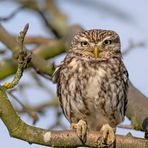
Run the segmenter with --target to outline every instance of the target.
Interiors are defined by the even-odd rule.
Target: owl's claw
[[[85,121],[83,120],[79,120],[79,122],[77,123],[72,123],[71,126],[73,129],[76,129],[76,132],[81,141],[84,143],[86,142],[87,126],[87,125]]]
[[[100,148],[108,146],[107,147],[114,145],[115,145],[115,134],[113,128],[108,125],[110,124],[104,124],[101,129],[100,131],[101,135],[102,136],[98,138],[97,141],[97,146]]]

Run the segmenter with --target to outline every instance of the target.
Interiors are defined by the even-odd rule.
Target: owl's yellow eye
[[[105,40],[104,43],[105,45],[109,45],[113,42],[110,40]]]
[[[82,47],[85,47],[89,45],[90,44],[86,41],[82,41],[80,42]]]

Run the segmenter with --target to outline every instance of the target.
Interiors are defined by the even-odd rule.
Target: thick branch
[[[128,97],[128,105],[126,114],[127,116],[131,121],[134,128],[135,129],[142,130],[146,130],[144,129],[143,129],[142,125],[145,118],[146,119],[148,116],[148,101],[147,97],[142,94],[136,87],[135,88],[131,82],[130,83]],[[146,126],[147,128],[148,126],[148,125]]]
[[[0,89],[0,109],[1,113],[0,116],[2,120],[8,129],[11,136],[28,142],[29,143],[33,143],[50,146],[83,146],[83,145],[78,137],[74,131],[46,131],[48,130],[38,128],[28,125],[22,121],[18,115],[17,115],[10,102],[2,87]],[[130,137],[126,136],[118,136],[116,137],[117,143],[117,147],[123,147],[125,148],[130,146],[130,148],[146,148],[148,145],[148,140],[143,139],[139,138]],[[89,132],[87,135],[87,139],[85,147],[86,146],[96,147],[96,141],[100,135],[99,132]]]
[[[39,37],[33,36],[27,36],[25,39],[25,43],[28,44],[41,44],[49,42],[50,40],[49,38],[43,37],[37,36]],[[51,41],[52,41],[53,40],[51,40]]]
[[[17,64],[14,60],[10,59],[7,59],[0,62],[0,80],[1,80],[9,76],[10,76],[10,75],[15,73],[17,69]]]

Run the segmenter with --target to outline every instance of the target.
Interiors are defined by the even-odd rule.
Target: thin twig
[[[49,130],[52,130],[58,127],[60,127],[64,130],[66,130],[66,126],[62,123],[61,118],[63,115],[62,111],[61,110],[60,111],[58,107],[56,110],[56,116],[55,114],[56,118],[55,116],[56,119],[54,123],[49,127]]]
[[[21,78],[23,74],[23,72],[27,65],[30,61],[31,60],[31,56],[30,52],[25,51],[23,47],[24,39],[29,27],[29,24],[26,24],[23,30],[24,31],[21,31],[19,36],[18,37],[17,42],[17,46],[19,53],[18,62],[18,66],[17,71],[12,81],[10,82],[5,82],[3,85],[4,88],[6,89],[10,89],[16,86]]]
[[[133,129],[132,125],[118,125],[118,128],[131,129]]]
[[[136,48],[141,48],[145,47],[146,43],[144,41],[140,41],[136,43],[132,42],[134,41],[129,41],[129,45],[128,46],[122,53],[124,55],[128,54],[130,52]]]
[[[0,21],[8,21],[13,18],[16,14],[22,10],[23,10],[24,6],[21,6],[19,7],[15,10],[8,16],[4,17],[0,17]]]
[[[49,29],[50,27],[50,29],[54,35],[58,38],[61,38],[61,36],[57,30],[56,31],[56,27],[55,29],[54,26],[47,20],[45,15],[44,14],[41,10],[36,11],[39,13],[42,19],[43,19],[45,23],[48,27]]]
[[[50,100],[52,101],[48,101],[34,106],[30,106],[26,108],[30,108],[28,109],[35,112],[41,112],[46,108],[55,108],[59,107],[59,105],[57,97],[52,99]],[[18,112],[21,113],[25,113],[25,110],[19,109],[14,109]]]
[[[8,93],[11,97],[17,101],[17,103],[19,103],[26,114],[27,113],[33,120],[33,124],[35,124],[39,119],[38,114],[37,116],[37,112],[30,110],[30,108],[26,107],[16,96],[11,92],[13,91],[9,91]]]

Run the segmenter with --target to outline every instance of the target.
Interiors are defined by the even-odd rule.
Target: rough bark
[[[1,86],[0,89],[0,116],[2,120],[6,126],[9,132],[10,136],[26,141],[30,144],[34,143],[49,146],[84,146],[84,145],[77,136],[75,131],[47,131],[47,130],[31,126],[22,121],[20,117],[17,115],[8,98],[3,88]],[[148,140],[140,138],[138,138],[127,136],[121,136],[117,135],[116,138],[117,148],[122,148],[120,147],[129,148],[147,148],[148,146]],[[91,131],[93,132],[88,132],[87,136],[87,140],[85,146],[87,146],[96,147],[97,145],[96,140],[97,142],[98,137],[100,137],[100,133],[99,132],[95,132]]]

